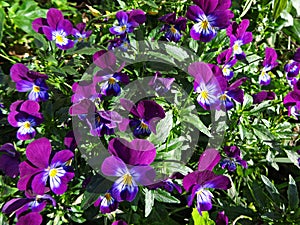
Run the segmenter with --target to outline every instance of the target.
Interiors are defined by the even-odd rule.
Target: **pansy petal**
[[[130,174],[134,177],[132,178],[140,184],[145,186],[148,185],[149,185],[154,183],[154,181],[156,174],[155,170],[150,166],[135,166],[130,169]]]
[[[42,195],[45,193],[45,188],[48,176],[47,177],[46,172],[42,172],[34,176],[33,180],[32,181],[32,185],[31,185],[33,192],[37,194]]]
[[[51,161],[51,165],[55,164],[56,165],[61,165],[65,163],[74,157],[74,153],[69,150],[62,150],[58,152],[54,155],[54,156]]]
[[[102,173],[107,176],[117,176],[119,177],[126,173],[128,170],[124,162],[119,158],[115,156],[109,156],[111,157],[107,157],[103,162],[101,168]]]
[[[103,69],[108,68],[113,68],[116,63],[116,58],[115,54],[111,51],[102,50],[97,52],[93,55],[93,62],[98,66]]]
[[[18,82],[19,81],[27,78],[27,73],[29,70],[26,66],[20,63],[16,63],[18,64],[15,64],[11,67],[10,72],[10,76],[14,82]]]
[[[58,23],[64,19],[62,12],[59,10],[54,8],[50,8],[47,13],[47,21],[50,27],[54,29],[58,28],[57,27]]]
[[[191,20],[195,22],[198,22],[200,17],[204,15],[205,16],[204,12],[202,10],[199,6],[193,5],[191,7],[190,5],[187,11],[186,16],[186,17]]]
[[[59,21],[57,26],[57,30],[61,30],[65,32],[66,34],[66,36],[71,34],[72,32],[73,27],[72,23],[68,20],[66,19],[62,19],[64,20]]]
[[[49,164],[49,160],[50,154],[52,149],[50,141],[46,138],[41,138],[34,141],[29,144],[28,145],[26,149],[26,155],[28,160],[34,165],[39,168],[47,168]]]
[[[31,100],[27,100],[24,102],[23,103],[20,108],[20,111],[22,111],[29,114],[30,116],[30,114],[37,113],[40,109],[40,107],[39,103],[36,102]]]
[[[30,91],[33,87],[34,84],[32,82],[25,80],[21,80],[17,82],[16,83],[16,87],[17,91],[21,92],[25,92]]]
[[[32,29],[36,32],[43,34],[43,30],[42,27],[45,26],[49,26],[46,19],[44,18],[38,18],[34,20],[33,19],[32,25]]]
[[[41,224],[43,219],[41,215],[39,213],[35,212],[31,212],[19,218],[17,223],[15,224],[18,225],[39,225]]]
[[[113,222],[112,225],[129,225],[127,223],[121,220],[120,220]]]
[[[8,215],[9,215],[22,207],[28,203],[32,201],[32,199],[24,198],[15,198],[17,199],[13,199],[5,203],[2,209],[2,212]]]
[[[215,149],[206,149],[201,155],[199,159],[198,168],[199,171],[206,170],[212,170],[219,162],[221,158],[219,151]]]
[[[33,167],[29,162],[25,161],[19,165],[20,174],[20,178],[18,182],[17,186],[19,190],[25,190],[29,189],[27,188],[28,184],[32,177],[34,175],[43,171],[43,169]]]

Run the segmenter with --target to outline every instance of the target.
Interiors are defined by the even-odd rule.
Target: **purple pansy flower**
[[[197,23],[190,29],[190,34],[193,39],[202,41],[203,42],[208,42],[212,40],[216,36],[219,29],[223,29],[227,28],[230,24],[230,19],[234,17],[233,13],[229,9],[231,5],[231,0],[209,0],[211,1],[203,0],[192,0],[197,5],[193,5],[189,7],[186,14],[187,18]]]
[[[298,120],[299,117],[300,119],[300,81],[298,81],[294,86],[294,87],[293,91],[289,92],[284,98],[283,102],[284,106],[288,109],[288,115],[293,117]]]
[[[14,178],[18,176],[19,174],[20,154],[20,153],[15,150],[14,146],[10,143],[6,143],[0,147],[0,170],[4,172],[4,174],[12,178]]]
[[[159,18],[159,20],[166,23],[161,29],[160,31],[165,31],[165,37],[168,41],[172,41],[177,42],[180,40],[182,35],[181,32],[186,30],[186,24],[187,22],[186,18],[182,17],[178,17],[180,18],[176,19],[176,13],[169,13]]]
[[[154,75],[154,77],[150,80],[148,84],[153,87],[156,92],[160,95],[162,95],[169,91],[173,82],[175,81],[175,78],[162,78],[162,76],[160,72],[158,70]]]
[[[240,149],[236,146],[226,146],[225,145],[224,150],[225,153],[228,157],[224,159],[220,162],[220,164],[223,169],[225,168],[229,171],[231,172],[235,170],[236,170],[236,164],[240,164],[243,168],[247,168],[247,161],[243,160],[242,161]]]
[[[222,73],[224,77],[228,80],[232,79],[233,75],[234,77],[234,72],[231,70],[229,69],[232,67],[236,64],[237,60],[236,59],[232,59],[231,61],[232,51],[232,49],[231,48],[224,51],[218,55],[217,60],[218,64],[221,65],[222,65]]]
[[[156,126],[159,121],[165,117],[165,113],[163,108],[153,100],[141,100],[136,106],[132,101],[122,98],[120,102],[123,108],[127,110],[134,117],[130,119],[124,119],[119,127],[121,131],[126,130],[128,125],[129,125],[132,130],[135,137],[140,138],[144,138],[149,136],[152,132],[156,135]]]
[[[41,195],[44,194],[48,179],[50,184],[50,188],[54,193],[59,195],[64,193],[67,189],[67,184],[74,176],[74,172],[72,172],[72,168],[70,166],[71,160],[75,155],[69,150],[63,150],[56,152],[50,161],[50,157],[52,149],[50,141],[46,138],[41,138],[32,142],[27,146],[26,151],[26,155],[28,160],[21,163],[20,166],[20,179],[18,183],[18,189],[23,190],[32,189],[33,192]]]
[[[229,178],[223,175],[217,175],[213,172],[209,170],[206,170],[202,171],[195,171],[185,176],[183,180],[183,186],[185,190],[191,192],[191,196],[189,196],[188,201],[188,206],[191,206],[194,198],[196,195],[197,201],[196,207],[200,215],[202,215],[202,211],[207,211],[211,209],[212,208],[212,204],[211,200],[213,196],[211,192],[207,189],[209,188],[225,190],[229,189],[231,187],[231,183]]]
[[[220,211],[222,212],[218,212],[217,217],[215,223],[216,221],[216,225],[228,225],[228,218],[225,213],[224,211]]]
[[[215,107],[215,106],[219,105],[219,100],[218,96],[220,96],[221,92],[218,82],[212,71],[208,65],[204,63],[200,62],[196,62],[191,64],[188,68],[188,71],[190,75],[191,75],[195,78],[194,83],[194,91],[199,94],[197,98],[198,103],[206,110],[208,110]]]
[[[114,130],[117,126],[118,123],[122,122],[122,118],[117,112],[111,111],[98,111],[93,114],[87,116],[87,121],[90,127],[90,131],[92,135],[102,137],[100,136],[114,134]]]
[[[260,75],[259,76],[259,81],[260,85],[269,85],[271,80],[271,78],[269,74],[269,70],[270,71],[279,64],[276,62],[277,58],[277,54],[275,50],[272,48],[267,47],[265,51],[265,58],[263,62],[263,66],[264,66]]]
[[[103,195],[105,196],[100,196],[94,204],[95,207],[99,207],[102,214],[110,213],[114,211],[118,208],[119,202],[115,200],[112,196],[111,190],[109,190]]]
[[[68,36],[72,34],[73,26],[71,22],[69,20],[65,19],[61,11],[57,9],[53,8],[52,8],[48,10],[46,20],[43,18],[38,18],[33,21],[32,26],[33,30],[37,32],[45,34],[46,38],[50,41],[55,41],[57,47],[63,50],[71,49],[74,45],[74,41],[71,40],[67,38]]]
[[[295,82],[296,83],[298,79],[295,77],[299,74],[300,68],[300,48],[298,48],[292,60],[288,60],[290,61],[284,66],[285,73],[286,71],[286,77],[289,82],[290,85],[293,86]]]
[[[253,104],[259,104],[265,100],[274,100],[276,96],[276,94],[274,92],[270,91],[263,91],[265,90],[262,91],[252,95],[253,99]]]
[[[118,177],[118,178],[114,183],[111,189],[112,196],[116,201],[120,202],[125,200],[128,201],[133,201],[138,191],[138,184],[144,185],[148,185],[153,183],[155,176],[155,172],[153,168],[149,165],[154,161],[156,154],[156,150],[153,144],[146,140],[136,139],[131,142],[129,142],[124,139],[118,138],[113,138],[109,143],[108,151],[113,155],[104,160],[102,164],[101,170],[103,174],[107,176]]]
[[[219,104],[220,109],[225,110],[229,110],[233,108],[234,106],[232,99],[240,103],[242,103],[244,99],[244,91],[238,87],[240,86],[240,85],[248,79],[245,77],[239,79],[230,85],[228,85],[227,81],[222,77],[218,77],[219,84],[221,88],[222,92],[220,96],[219,95],[220,102],[220,106]]]
[[[109,41],[108,50],[113,50],[117,48],[122,50],[123,51],[127,51],[130,46],[130,44],[129,39],[124,35],[119,36],[121,37],[117,37],[112,40]]]
[[[38,73],[38,72],[33,71],[29,70],[26,66],[20,63],[17,63],[12,66],[10,70],[10,75],[12,79],[16,84],[16,87],[17,91],[22,92],[26,92],[30,91],[29,96],[28,94],[28,99],[31,100],[40,102],[41,101],[46,101],[49,97],[48,92],[47,94],[48,87],[45,81],[48,77],[47,75]]]
[[[174,189],[178,191],[178,193],[182,194],[182,190],[180,186],[180,185],[177,184],[172,180],[177,179],[183,179],[184,177],[185,176],[178,172],[176,172],[166,179],[163,180],[157,183],[146,186],[150,189],[156,190],[158,188],[162,188],[171,193]]]
[[[128,84],[129,82],[129,78],[127,74],[120,72],[123,68],[125,64],[122,65],[118,68],[116,64],[116,57],[113,52],[109,51],[102,50],[97,52],[93,55],[93,62],[103,70],[98,71],[94,77],[94,82],[96,83],[100,83],[100,89],[102,94],[105,95],[109,96],[111,95],[116,96],[120,94],[121,90],[119,83]]]
[[[80,42],[89,37],[92,33],[92,31],[91,30],[87,31],[85,31],[86,25],[85,23],[80,23],[76,25],[76,28],[73,28],[72,33],[72,35],[76,38],[76,42],[78,41]]]
[[[120,220],[113,222],[112,225],[129,225],[127,223],[122,220]]]
[[[29,210],[33,212],[40,212],[46,207],[47,203],[51,203],[54,207],[56,206],[56,202],[51,196],[46,194],[42,195],[37,195],[27,192],[25,193],[27,198],[19,198],[13,199],[9,201],[3,206],[2,211],[4,213],[9,215],[15,212],[18,218],[19,217],[27,211]]]
[[[227,35],[230,39],[230,46],[232,49],[233,53],[235,57],[236,58],[240,60],[245,59],[246,55],[245,54],[241,48],[241,46],[249,43],[253,40],[252,33],[253,32],[246,32],[247,27],[248,29],[249,23],[250,23],[248,19],[243,19],[239,25],[235,22],[234,22],[226,29]]]
[[[43,121],[43,115],[39,112],[40,106],[37,102],[29,100],[23,101],[19,100],[15,102],[10,106],[10,112],[8,116],[8,122],[14,127],[19,127],[18,131],[17,132],[17,138],[20,140],[27,140],[31,139],[35,136],[36,132],[34,128],[33,127],[40,125]]]
[[[127,12],[121,11],[117,12],[116,16],[118,23],[118,25],[111,27],[109,30],[112,34],[117,35],[122,35],[124,34],[133,32],[134,28],[138,27],[138,26],[146,21],[146,17],[145,12],[139,9],[135,9],[137,10],[132,10]]]
[[[43,218],[42,217],[39,213],[35,212],[30,212],[32,213],[29,213],[23,216],[20,216],[17,223],[15,224],[18,225],[41,225],[42,223]]]

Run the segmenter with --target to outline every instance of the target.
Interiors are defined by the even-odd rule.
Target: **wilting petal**
[[[215,149],[206,149],[201,155],[199,159],[198,168],[199,171],[206,170],[212,170],[219,162],[221,158],[219,151]]]
[[[26,215],[19,218],[17,223],[15,224],[18,225],[39,225],[41,224],[43,219],[42,220],[42,216],[39,213],[35,212],[31,212],[27,214]]]
[[[26,149],[26,155],[28,160],[34,165],[39,168],[47,168],[49,164],[49,160],[50,154],[52,149],[50,141],[46,138],[41,138],[34,141],[29,144],[28,145]]]

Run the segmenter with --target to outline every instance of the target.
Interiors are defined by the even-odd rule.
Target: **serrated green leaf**
[[[289,184],[287,193],[288,195],[288,200],[289,208],[292,209],[297,209],[299,204],[299,197],[296,183],[292,176],[290,174],[289,177]]]
[[[261,174],[261,178],[263,182],[266,186],[266,188],[268,192],[271,196],[273,201],[279,204],[280,202],[280,195],[276,187],[275,186],[266,176],[262,175]]]
[[[171,203],[180,203],[180,200],[171,195],[170,193],[166,191],[161,189],[157,189],[154,193],[154,196],[155,200],[160,201],[158,202]]]
[[[274,0],[273,16],[274,19],[277,19],[282,11],[286,8],[287,4],[287,0]]]

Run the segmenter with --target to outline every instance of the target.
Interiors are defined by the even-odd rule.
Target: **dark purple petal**
[[[274,92],[261,91],[261,92],[252,95],[253,99],[253,103],[256,104],[260,104],[262,101],[267,100],[274,100],[276,96]]]
[[[246,32],[241,40],[242,40],[244,45],[249,43],[252,42],[253,38],[253,36],[251,32]]]
[[[139,102],[137,106],[137,111],[140,117],[141,118],[147,120],[145,121],[149,121],[154,118],[158,118],[162,119],[165,117],[165,113],[162,107],[154,101],[150,100],[143,100]]]
[[[137,117],[139,117],[139,112],[138,114],[137,109],[134,103],[131,101],[127,99],[121,98],[120,101],[121,106],[126,110],[132,114]]]
[[[26,161],[23,161],[19,166],[20,174],[20,178],[18,182],[17,186],[19,190],[27,190],[29,185],[29,183],[33,175],[40,173],[40,172],[44,170],[39,168],[34,167]]]
[[[226,216],[224,211],[220,211],[222,212],[218,212],[218,214],[215,223],[216,221],[216,225],[228,225],[228,217]]]
[[[236,146],[225,146],[224,149],[225,154],[229,157],[237,159],[240,157],[240,149]]]
[[[160,21],[171,24],[175,24],[174,23],[176,19],[176,13],[175,12],[171,13],[170,13],[163,16],[157,19]]]
[[[219,10],[220,11],[228,9],[231,7],[231,0],[218,0],[218,4],[215,10]]]
[[[73,131],[69,131],[66,135],[64,139],[64,144],[69,150],[74,151],[77,146],[77,142]]]
[[[296,51],[296,52],[293,58],[294,60],[300,63],[300,49],[299,47]]]
[[[210,188],[226,190],[230,188],[231,187],[231,183],[230,179],[226,176],[222,175],[215,175],[214,177],[210,177],[210,181],[209,179],[203,186],[205,188]],[[210,170],[209,172],[211,172]]]
[[[215,149],[206,149],[201,155],[199,159],[198,168],[199,171],[206,170],[212,170],[219,162],[221,158],[219,151]]]
[[[131,142],[126,141],[125,139],[119,138],[114,138],[109,142],[108,151],[113,155],[118,157],[124,161],[124,163],[131,165],[147,165],[151,164],[154,160],[156,156],[156,150],[154,145],[150,142],[146,140],[139,139],[135,139]]]
[[[75,43],[75,42],[69,39],[67,40],[67,44],[61,45],[57,43],[56,42],[57,47],[63,50],[66,50],[74,47]]]
[[[123,25],[123,24],[127,24],[128,19],[128,15],[123,11],[118,11],[116,14],[116,19],[117,19],[119,23]]]
[[[131,10],[128,17],[128,22],[132,23],[134,27],[138,26],[140,24],[144,23],[146,20],[146,15],[144,11],[139,9],[133,9],[135,10]],[[136,26],[134,23],[134,22],[138,24]]]
[[[230,49],[227,49],[219,54],[217,58],[217,61],[219,65],[223,65],[227,63],[227,61],[228,63],[232,55],[232,48],[228,48]]]
[[[206,0],[193,0],[193,2],[197,5],[207,14],[209,14],[209,13],[214,11],[215,10],[217,6],[219,1],[217,0],[212,0],[208,1]]]
[[[26,149],[26,155],[28,160],[34,165],[39,168],[47,168],[49,165],[49,159],[51,152],[52,149],[50,141],[46,138],[41,138],[34,141],[29,144],[28,145]]]
[[[137,194],[139,189],[137,185],[135,184],[133,180],[128,184],[125,183],[123,177],[122,177],[117,180],[116,180],[111,189],[112,191],[112,196],[119,202],[124,201],[128,201],[130,202],[134,200]]]
[[[78,115],[87,114],[95,110],[95,106],[93,102],[92,101],[88,99],[84,99],[79,102],[72,105],[69,109],[69,114],[73,116],[74,115]]]
[[[228,10],[224,11],[216,11],[212,13],[208,16],[208,19],[211,25],[211,26],[216,27],[220,29],[222,29],[227,28],[230,24],[230,19],[234,17],[234,15],[231,10]]]
[[[49,24],[48,24],[46,19],[44,18],[39,18],[35,19],[32,23],[32,29],[36,32],[43,34],[43,31],[42,27],[45,26],[49,26]]]
[[[233,90],[237,88],[243,84],[244,82],[248,80],[248,78],[247,77],[243,77],[239,79],[234,82],[229,86],[228,90]]]
[[[49,165],[61,165],[65,163],[74,157],[74,153],[69,150],[60,150],[62,151],[57,152],[54,156],[51,161],[51,164]]]
[[[14,178],[19,175],[19,164],[20,162],[19,157],[19,153],[15,152],[16,156],[14,157],[5,153],[2,153],[0,156],[0,171],[1,169],[4,173],[6,175],[10,177]]]
[[[187,9],[186,17],[191,20],[195,22],[199,22],[200,20],[199,18],[203,16],[205,16],[205,14],[202,9],[195,5],[191,5],[193,6],[189,6],[188,11]]]
[[[40,174],[35,175],[32,181],[31,187],[32,187],[33,192],[37,194],[42,195],[44,194],[46,189],[45,190],[47,179],[46,172],[42,171],[44,172],[38,173]]]
[[[43,25],[42,30],[48,40],[50,41],[54,40],[53,37],[52,32],[56,30],[54,30],[50,27],[44,26]]]
[[[41,224],[43,219],[41,215],[39,213],[35,212],[31,212],[27,214],[26,215],[19,218],[17,223],[15,224],[18,225],[39,225]]]
[[[30,115],[32,115],[36,113],[40,110],[40,106],[39,103],[36,102],[31,100],[27,100],[23,102],[20,108],[20,111],[27,113]]]
[[[57,27],[58,32],[59,30],[63,30],[66,34],[66,36],[70,35],[72,32],[73,27],[72,23],[68,20],[66,19],[62,19],[64,20],[59,21]]]
[[[62,12],[59,10],[54,8],[50,8],[48,12],[47,13],[47,21],[49,25],[51,28],[56,30],[57,28],[58,23],[64,19]]]
[[[231,97],[231,98],[240,103],[242,103],[244,100],[244,91],[240,89],[233,89],[235,90],[231,90],[227,92],[227,96]]]
[[[10,75],[11,79],[15,82],[17,82],[21,80],[23,80],[27,78],[27,73],[29,70],[26,66],[20,63],[16,63],[18,64],[14,64],[11,68],[10,71]]]
[[[265,58],[263,62],[263,66],[266,67],[271,67],[271,69],[278,65],[277,61],[276,63],[277,58],[277,54],[275,50],[275,49],[267,47],[265,50]]]
[[[5,204],[2,209],[2,212],[8,215],[12,214],[13,213],[19,209],[21,208],[28,203],[32,201],[32,199],[24,198],[16,198],[11,200],[6,203]]]
[[[112,225],[129,225],[127,223],[122,220],[120,220],[113,222]]]

